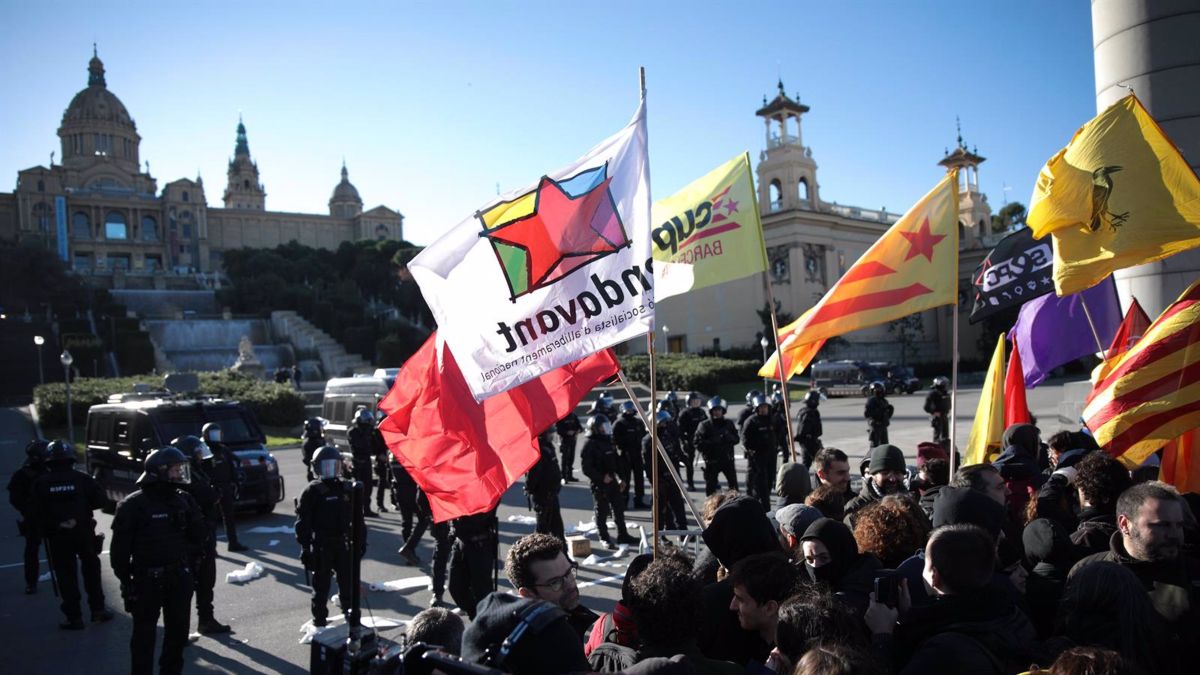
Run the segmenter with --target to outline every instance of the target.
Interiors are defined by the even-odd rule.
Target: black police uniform
[[[626,484],[621,492],[624,503],[628,504],[628,494],[632,486],[635,500],[634,505],[640,508],[644,507],[644,488],[645,470],[641,456],[641,440],[648,433],[645,425],[637,414],[623,412],[612,427],[613,441],[620,453],[622,463],[620,476]],[[629,479],[632,472],[632,480]]]
[[[392,486],[391,480],[392,472],[389,466],[389,459],[391,455],[383,436],[378,428],[373,428],[370,438],[372,446],[374,476],[376,480],[375,499],[378,511],[382,513],[387,511],[384,505],[385,495]]]
[[[689,406],[681,412],[678,418],[678,424],[680,431],[682,448],[686,455],[685,467],[688,490],[695,489],[694,480],[694,467],[696,451],[694,436],[698,425],[708,417],[702,406],[693,407]]]
[[[181,673],[190,620],[190,604],[194,588],[193,563],[201,557],[208,529],[198,506],[191,496],[173,484],[154,482],[131,494],[118,505],[112,525],[111,562],[115,574],[121,583],[126,609],[132,615],[133,627],[130,643],[133,675],[148,675],[152,674],[156,637],[156,627],[161,611],[164,627],[164,637],[159,662],[160,674],[172,675]]]
[[[800,410],[796,435],[796,439],[802,449],[802,461],[806,468],[811,468],[816,455],[822,448],[821,436],[824,434],[819,410],[814,406],[806,405]]]
[[[432,605],[441,605],[446,585],[447,571],[453,543],[450,522],[446,521],[438,523],[433,522],[432,511],[428,498],[424,491],[416,487],[414,500],[418,520],[410,536],[406,537],[405,543],[398,553],[415,565],[419,560],[414,552],[427,527],[435,541],[432,570]]]
[[[336,573],[341,607],[350,626],[359,626],[359,612],[355,609],[352,596],[357,582],[359,563],[366,550],[366,531],[364,519],[365,495],[360,482],[335,479],[311,481],[300,496],[296,511],[295,533],[302,550],[302,562],[312,573],[312,592],[311,609],[314,625],[325,625],[328,614],[327,604],[331,587],[332,576]]]
[[[747,482],[753,486],[753,494],[766,511],[770,511],[771,503],[772,484],[775,476],[775,459],[777,446],[776,421],[769,412],[765,415],[755,414],[748,418],[742,426],[741,441],[749,459]]]
[[[478,602],[494,589],[494,579],[495,565],[498,558],[498,526],[496,513],[495,509],[487,512],[463,517],[453,520],[451,525],[454,542],[449,567],[449,591],[456,604],[473,620]]]
[[[734,447],[739,440],[738,432],[732,421],[725,417],[718,419],[710,417],[698,425],[694,437],[695,446],[705,462],[704,473],[706,495],[710,495],[719,490],[719,479],[722,473],[725,477],[730,490],[738,490],[738,483],[734,460]]]
[[[302,460],[306,468],[307,480],[310,482],[316,478],[311,466],[312,457],[319,449],[325,445],[325,440],[322,433],[316,433],[310,434],[306,430],[302,446]]]
[[[620,461],[611,438],[606,436],[593,435],[587,437],[581,451],[581,469],[589,480],[594,503],[594,517],[600,539],[608,545],[612,542],[607,527],[607,520],[610,510],[617,528],[619,538],[629,538],[624,517],[624,507],[625,501],[621,494],[619,482],[620,470]],[[610,478],[609,482],[605,482],[605,476]]]
[[[555,429],[559,439],[561,459],[560,470],[563,479],[570,483],[577,480],[574,474],[574,464],[578,434],[583,430],[582,424],[574,412],[570,412],[555,424]]]
[[[675,530],[686,529],[687,525],[685,508],[682,495],[670,474],[666,461],[659,456],[658,472],[659,473],[657,499],[659,518],[662,529]],[[682,453],[678,438],[666,429],[667,424],[659,425],[659,440],[669,455],[677,459]],[[648,467],[653,467],[653,449],[651,435],[646,435],[642,441],[643,463]]]
[[[217,624],[214,615],[214,591],[216,579],[216,533],[221,521],[220,494],[212,484],[208,476],[193,462],[192,467],[191,482],[186,486],[186,490],[196,503],[201,512],[206,529],[200,556],[196,559],[194,573],[195,596],[197,613],[200,624]]]
[[[373,467],[376,448],[372,437],[376,431],[372,426],[354,424],[347,432],[347,439],[351,450],[353,461],[353,474],[355,479],[362,484],[362,488],[365,500],[365,511],[367,515],[376,515],[369,508],[373,486],[374,486]]]
[[[527,472],[524,489],[536,518],[535,532],[553,534],[560,539],[565,540],[564,525],[560,509],[559,496],[561,489],[561,477],[553,445],[547,432],[539,436],[540,458]]]
[[[397,460],[395,456],[391,455],[388,461],[392,484],[391,499],[393,506],[401,515],[402,538],[407,541],[413,531],[413,527],[418,517],[417,495],[418,487],[415,481],[404,466]]]
[[[887,402],[885,397],[872,394],[865,404],[864,416],[868,421],[869,447],[875,447],[881,445],[889,444],[887,429],[894,412],[893,406]]]
[[[30,499],[30,519],[48,545],[50,558],[49,563],[54,572],[61,599],[61,608],[68,621],[78,623],[81,619],[81,597],[78,577],[81,573],[94,621],[107,613],[101,580],[98,545],[92,511],[103,506],[105,500],[102,488],[91,476],[75,470],[68,464],[54,462],[49,465],[49,471],[36,479],[32,485]]]
[[[948,447],[949,435],[949,415],[951,402],[948,394],[935,387],[927,395],[924,405],[924,410],[931,415],[930,421],[933,432],[933,441]]]
[[[209,476],[210,482],[219,494],[221,515],[229,550],[237,550],[243,548],[238,539],[235,517],[235,505],[239,484],[244,473],[241,469],[239,459],[229,447],[220,442],[207,442],[213,455]]]
[[[7,486],[10,504],[16,509],[20,517],[17,522],[19,534],[25,539],[23,561],[26,592],[31,593],[36,591],[40,569],[39,562],[41,539],[38,527],[33,521],[30,514],[32,488],[35,481],[47,472],[44,462],[29,460],[13,473]]]

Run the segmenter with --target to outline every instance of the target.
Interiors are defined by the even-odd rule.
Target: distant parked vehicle
[[[867,362],[847,360],[821,361],[811,366],[811,389],[815,390],[827,397],[850,396],[866,396],[869,392],[869,386],[874,381],[881,380],[885,377],[880,370]]]
[[[331,439],[342,449],[348,449],[348,430],[352,424],[355,411],[360,407],[365,407],[374,414],[380,401],[389,391],[395,377],[363,376],[330,379],[326,385],[321,416],[328,421],[325,430],[326,438]]]
[[[893,364],[888,362],[871,362],[870,365],[883,375],[881,379],[884,383],[888,394],[911,394],[921,388],[920,381],[913,373],[912,368]]]

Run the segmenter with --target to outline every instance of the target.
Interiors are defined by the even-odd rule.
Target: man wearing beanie
[[[576,631],[568,624],[566,613],[556,605],[542,600],[521,597],[503,592],[493,592],[483,598],[478,605],[476,617],[466,629],[462,643],[462,657],[465,661],[523,675],[557,675],[563,673],[587,672],[591,669],[583,653],[582,643]]]
[[[845,522],[852,530],[857,517],[856,513],[863,508],[879,500],[886,495],[901,493],[906,490],[904,480],[907,474],[907,468],[903,453],[898,447],[888,444],[875,446],[870,452],[866,479],[860,493],[845,505]]]

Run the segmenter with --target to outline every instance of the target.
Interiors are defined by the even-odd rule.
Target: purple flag
[[[1031,300],[1022,306],[1017,320],[1010,333],[1010,339],[1017,341],[1020,351],[1026,388],[1033,388],[1045,380],[1053,369],[1086,355],[1104,351],[1110,345],[1122,319],[1115,283],[1111,276],[1099,284],[1079,293],[1060,298],[1053,293]],[[1083,307],[1085,299],[1097,336],[1093,334]]]

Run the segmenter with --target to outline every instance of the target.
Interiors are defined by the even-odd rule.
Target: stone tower
[[[764,95],[763,106],[755,113],[764,119],[766,131],[766,148],[760,155],[760,161],[757,167],[760,208],[763,214],[793,209],[815,211],[820,209],[819,186],[816,177],[817,163],[813,160],[811,150],[802,144],[801,118],[810,108],[788,97],[780,79],[776,98],[768,103]]]
[[[239,120],[234,158],[230,160],[227,173],[228,177],[227,185],[224,195],[224,206],[228,209],[246,209],[263,211],[265,207],[265,191],[259,180],[259,171],[256,163],[251,159],[245,127],[239,115]]]
[[[361,214],[363,210],[363,203],[355,186],[349,181],[347,169],[344,162],[341,171],[341,181],[335,188],[329,202],[330,215],[335,217],[352,218]]]
[[[955,150],[946,152],[943,159],[937,163],[948,171],[958,170],[960,248],[975,248],[991,231],[991,219],[992,211],[985,194],[981,192],[979,186],[978,165],[984,162],[986,158],[979,156],[975,150],[968,150],[964,143],[959,122],[957,128],[957,144]]]

